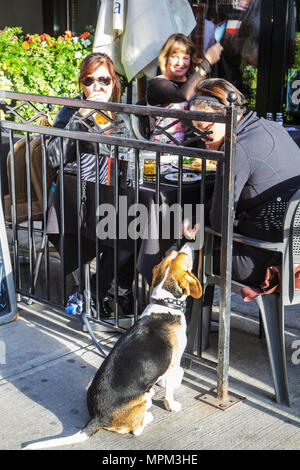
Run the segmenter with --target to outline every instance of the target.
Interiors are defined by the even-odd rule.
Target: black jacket
[[[282,222],[287,203],[291,196],[300,186],[300,150],[283,126],[275,122],[266,120],[257,116],[255,112],[249,112],[239,123],[237,127],[237,136],[234,205],[238,219],[238,232],[245,235],[259,239],[270,241],[282,241]],[[218,165],[214,190],[209,217],[211,226],[219,232],[221,228],[222,190],[222,165]]]
[[[84,132],[89,132],[89,126],[91,127],[93,132],[97,132],[98,128],[97,124],[91,119],[88,120],[88,126],[82,121],[82,117],[78,112],[77,108],[74,108],[65,106],[60,110],[54,123],[54,127],[68,130]],[[126,114],[121,113],[119,114],[115,114],[114,121],[110,134],[121,137],[134,138],[130,120]],[[52,168],[58,167],[60,162],[60,137],[53,137],[48,144],[48,165]],[[76,160],[76,140],[68,138],[63,138],[62,141],[63,163],[65,164]],[[80,153],[95,154],[96,152],[96,144],[92,142],[88,142],[88,137],[86,141],[80,141]],[[107,144],[99,143],[99,155],[110,156],[111,150],[111,146]],[[129,152],[121,147],[119,149],[120,154]]]

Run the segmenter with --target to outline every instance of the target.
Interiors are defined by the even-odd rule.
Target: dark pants
[[[281,255],[277,253],[233,242],[232,259],[232,279],[238,282],[240,282],[255,288],[259,287],[264,279],[266,270],[268,266],[281,264]],[[214,246],[214,272],[219,275],[220,269],[220,243],[218,239]]]
[[[107,294],[111,286],[111,284],[114,278],[114,249],[110,247],[105,247],[103,250],[99,265],[100,276],[99,287],[99,293],[100,297],[105,297]],[[131,251],[119,250],[118,275],[118,283],[121,288],[126,289],[131,289],[134,277],[133,254]],[[91,281],[91,285],[92,295],[96,293],[96,276],[94,276]]]
[[[264,280],[265,272],[268,266],[281,264],[281,255],[277,253],[240,244],[241,243],[233,243],[232,260],[232,279],[255,288],[259,287],[263,280]],[[203,301],[202,320],[202,349],[206,350],[209,344],[209,335],[211,319],[214,290],[214,285],[209,285],[205,290]],[[220,244],[218,239],[214,246],[214,274],[220,274]]]

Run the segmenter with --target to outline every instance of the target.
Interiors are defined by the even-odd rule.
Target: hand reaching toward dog
[[[195,240],[197,232],[198,232],[200,228],[200,224],[196,224],[192,227],[194,228],[190,228],[191,225],[189,220],[186,218],[185,218],[182,223],[182,235],[188,240]]]

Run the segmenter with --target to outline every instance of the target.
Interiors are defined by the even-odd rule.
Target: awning
[[[196,25],[194,14],[188,0],[118,0],[102,0],[95,35],[93,50],[105,52],[112,57],[118,73],[127,77],[128,81],[144,74],[149,78],[155,76],[157,65],[157,56],[163,44],[170,35],[178,32],[189,35]]]

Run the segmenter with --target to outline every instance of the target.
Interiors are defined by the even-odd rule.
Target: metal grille
[[[292,239],[293,247],[293,253],[294,263],[299,263],[300,261],[300,204],[298,204],[297,210],[296,210],[294,218],[293,229],[293,241]]]

